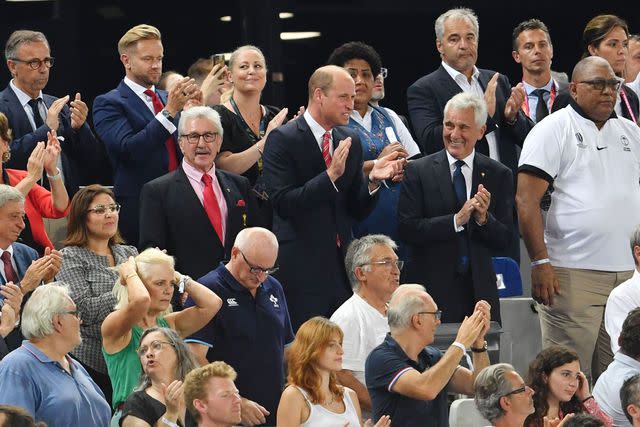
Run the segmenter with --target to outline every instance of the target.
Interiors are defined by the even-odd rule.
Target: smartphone
[[[225,58],[224,54],[214,54],[210,57],[212,61],[212,66],[214,66],[218,64],[225,65]]]

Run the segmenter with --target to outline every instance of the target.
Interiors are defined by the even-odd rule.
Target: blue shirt
[[[393,425],[407,427],[418,426],[423,427],[427,426],[448,427],[448,413],[445,388],[431,401],[414,399],[392,391],[393,386],[402,375],[410,370],[414,369],[421,373],[437,363],[442,357],[441,351],[433,347],[427,347],[419,353],[417,362],[409,358],[393,337],[388,333],[385,340],[370,353],[365,364],[365,374],[366,384],[371,398],[375,423],[382,415],[390,415]]]
[[[70,373],[63,369],[59,363],[52,360],[30,342],[25,340],[20,347],[5,357],[0,363],[0,404],[22,407],[32,415],[36,421],[44,421],[50,426],[79,427],[89,426],[104,427],[108,426],[111,418],[111,410],[102,392],[79,363],[67,355]]]
[[[265,407],[270,413],[266,424],[275,425],[275,416],[284,384],[284,370],[283,366],[284,346],[292,341],[294,337],[284,294],[282,287],[278,280],[270,276],[258,287],[254,298],[248,290],[237,281],[222,262],[217,268],[197,281],[217,294],[223,301],[222,307],[213,319],[202,329],[185,340],[209,346],[207,360],[212,361],[221,360],[234,367],[238,374],[235,384],[243,397],[253,400]],[[190,297],[186,303],[186,307],[194,305]]]

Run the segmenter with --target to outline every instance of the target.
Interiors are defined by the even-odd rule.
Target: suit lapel
[[[303,152],[309,153],[312,163],[312,171],[313,175],[316,175],[327,168],[326,167],[323,156],[317,141],[304,117],[303,120],[296,120],[299,131],[303,133],[302,144],[304,145]],[[332,141],[334,148],[334,153],[337,146],[335,134],[335,128],[332,132]]]
[[[449,99],[463,90],[460,87],[444,68],[441,64],[438,70],[439,72],[439,79],[443,87],[448,93],[447,99]]]
[[[474,195],[477,191],[479,184],[481,184],[486,187],[486,181],[488,177],[488,163],[485,157],[480,153],[476,152],[474,158],[474,162],[472,176],[472,180],[471,195]]]
[[[126,104],[128,104],[131,111],[135,111],[144,116],[145,121],[149,122],[154,119],[154,115],[145,102],[128,86],[122,80],[118,87],[118,91]]]
[[[233,244],[232,239],[233,239],[232,230],[239,230],[238,224],[239,218],[233,214],[234,212],[237,201],[230,182],[217,168],[215,173],[226,203],[227,209],[227,216],[225,219],[225,247],[230,244]]]
[[[445,150],[442,150],[434,160],[434,171],[438,188],[441,194],[442,200],[447,210],[451,210],[455,209],[457,212],[457,201],[453,187],[453,185],[450,168]]]
[[[17,135],[25,135],[33,132],[34,131],[29,121],[28,117],[17,96],[11,87],[7,86],[3,93],[5,103],[13,118],[11,125],[14,137]]]

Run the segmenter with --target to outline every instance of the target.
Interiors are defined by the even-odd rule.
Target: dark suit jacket
[[[461,296],[454,292],[451,285],[454,281],[459,250],[457,236],[453,224],[453,216],[458,210],[449,164],[445,151],[441,151],[408,164],[402,184],[398,210],[400,238],[411,246],[413,257],[407,268],[407,281],[423,284],[445,314],[454,307]],[[468,238],[473,296],[474,301],[485,299],[492,305],[492,320],[500,320],[496,279],[492,265],[491,252],[505,248],[509,243],[512,234],[514,189],[511,171],[503,165],[477,152],[474,159],[471,195],[475,194],[480,183],[491,193],[488,221],[484,226],[478,226],[473,218],[466,224],[464,232]],[[459,322],[461,319],[446,319],[451,322]]]
[[[176,258],[176,270],[195,278],[201,277],[213,269],[222,261],[230,259],[230,252],[238,232],[247,226],[251,226],[255,213],[255,202],[248,179],[244,177],[217,169],[215,173],[225,197],[228,213],[226,220],[225,241],[224,248],[201,203],[193,189],[181,165],[177,170],[151,181],[143,186],[141,195],[140,224],[140,248],[155,247],[166,249],[168,253]]]
[[[114,170],[114,190],[116,198],[122,206],[119,225],[120,231],[130,243],[138,242],[138,231],[139,198],[142,185],[168,172],[168,155],[165,144],[170,134],[162,124],[156,119],[154,114],[149,108],[122,80],[117,88],[96,98],[93,107],[93,115],[96,132],[105,145]],[[167,100],[167,91],[156,90],[164,105]],[[177,150],[178,159],[182,158],[181,151]],[[177,148],[177,131],[175,135]],[[178,122],[176,117],[175,121],[176,127]]]
[[[32,261],[37,260],[39,257],[37,252],[30,247],[21,243],[15,242],[12,244],[13,250],[13,256],[17,269],[16,273],[20,281],[23,278]],[[2,359],[8,352],[18,348],[21,344],[23,338],[19,328],[15,329],[8,335],[4,339],[0,337],[0,359]],[[0,284],[6,284],[4,277],[0,274]],[[27,299],[26,296],[23,301],[23,306]]]
[[[280,242],[278,277],[285,290],[293,324],[297,327],[301,320],[319,314],[329,316],[331,307],[319,307],[320,312],[303,303],[303,295],[331,297],[337,300],[351,295],[343,262],[347,247],[353,238],[352,229],[353,222],[363,220],[375,205],[377,197],[369,194],[367,181],[362,171],[362,152],[358,134],[346,127],[335,127],[332,131],[333,144],[336,148],[340,141],[349,136],[352,140],[343,175],[335,181],[337,192],[329,178],[321,151],[305,119],[301,117],[274,130],[269,134],[264,152],[264,176],[274,208],[273,230]],[[336,234],[340,240],[340,249],[336,245]]]
[[[567,86],[559,92],[552,107],[552,112],[554,112],[569,105],[572,98],[569,91],[569,87]],[[622,84],[621,90],[627,95],[633,113],[636,120],[639,120],[639,100],[637,94],[630,88],[626,85]],[[622,101],[621,109],[622,111],[622,116],[630,120],[633,120],[624,101]]]
[[[446,71],[441,64],[437,70],[419,79],[407,89],[408,108],[411,121],[417,141],[425,154],[435,153],[443,149],[443,129],[444,107],[451,97],[463,91]],[[522,147],[523,142],[534,123],[519,110],[515,124],[509,125],[504,118],[504,109],[507,101],[510,96],[512,87],[506,75],[499,76],[496,92],[496,111],[494,117],[486,119],[487,133],[492,131],[496,134],[501,162],[510,168],[515,176],[517,168],[517,154],[516,146]],[[489,81],[496,72],[491,70],[479,69],[480,74],[478,78],[481,87],[485,90]]]
[[[96,175],[93,173],[103,159],[104,149],[95,137],[86,121],[79,130],[74,130],[71,126],[70,108],[65,104],[59,116],[59,127],[56,134],[63,137],[61,159],[65,177],[65,185],[71,198],[78,189],[78,186],[96,182]],[[29,156],[39,141],[47,142],[47,132],[51,129],[45,124],[34,131],[28,117],[17,96],[9,85],[0,94],[0,111],[7,116],[14,137],[10,144],[11,158],[6,164],[7,168],[26,170]],[[43,93],[43,100],[48,109],[57,98]],[[49,188],[48,181],[45,176],[45,187]]]

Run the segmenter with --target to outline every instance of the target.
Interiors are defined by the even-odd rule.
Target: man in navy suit
[[[443,132],[444,150],[409,163],[402,184],[398,210],[400,237],[410,245],[414,257],[407,265],[407,281],[424,285],[441,308],[443,322],[462,322],[465,315],[473,311],[477,301],[486,300],[491,306],[491,318],[500,322],[500,314],[495,273],[492,266],[491,251],[506,248],[512,235],[513,219],[514,186],[511,171],[503,165],[478,152],[475,148],[486,129],[486,104],[482,98],[474,94],[462,93],[453,97],[444,108]]]
[[[97,97],[94,102],[93,115],[96,132],[105,145],[114,170],[114,190],[117,201],[122,205],[119,227],[127,242],[135,244],[139,241],[138,222],[140,190],[145,183],[176,169],[181,156],[175,137],[177,116],[187,101],[199,96],[200,92],[192,79],[186,78],[179,81],[168,93],[155,88],[162,73],[163,48],[159,29],[148,25],[138,25],[127,31],[119,41],[118,50],[125,69],[125,76],[116,89]]]
[[[60,269],[62,262],[62,255],[57,251],[47,251],[45,256],[38,258],[37,252],[33,249],[16,241],[25,226],[24,219],[24,196],[16,188],[0,183],[0,305],[2,305],[2,317],[8,310],[4,305],[11,306],[12,315],[16,316],[20,311],[23,294],[27,295],[43,282],[50,282]],[[0,319],[0,359],[4,350],[10,351],[20,346],[22,339],[20,332],[16,329],[11,328],[6,335],[6,319]]]
[[[69,104],[70,95],[59,98],[42,93],[48,81],[50,69],[54,64],[54,59],[50,54],[49,43],[43,33],[29,30],[19,30],[12,33],[6,43],[5,54],[8,68],[12,76],[10,83],[0,94],[0,111],[7,116],[13,135],[11,143],[11,158],[7,164],[7,168],[26,170],[29,156],[38,142],[47,140],[47,131],[55,130],[61,142],[62,151],[58,167],[71,198],[79,186],[95,182],[97,175],[93,173],[103,157],[104,150],[93,134],[87,123],[88,108],[78,92]],[[49,188],[47,178],[43,177],[45,187]]]
[[[405,159],[397,160],[398,151],[377,160],[368,177],[364,177],[361,145],[357,134],[345,126],[354,107],[355,83],[346,70],[336,66],[324,66],[315,71],[309,81],[309,103],[305,113],[300,117],[272,131],[269,135],[264,153],[264,172],[269,194],[274,206],[273,230],[280,242],[279,269],[278,277],[284,288],[294,329],[311,317],[318,315],[329,317],[352,293],[345,271],[344,260],[346,250],[353,237],[351,229],[354,222],[365,218],[377,202],[375,195],[382,179],[390,179],[403,171]]]

